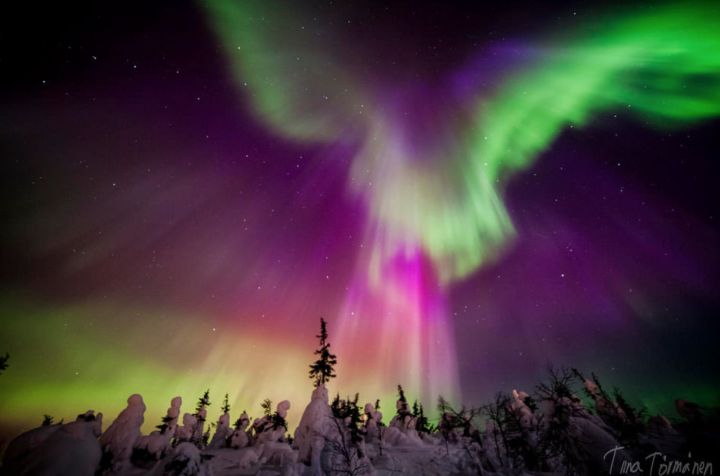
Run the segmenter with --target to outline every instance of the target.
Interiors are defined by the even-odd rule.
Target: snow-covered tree
[[[528,394],[514,390],[511,395],[501,392],[496,395],[495,401],[482,408],[483,413],[487,416],[486,439],[489,443],[485,445],[491,452],[489,456],[495,466],[506,466],[531,470],[540,470],[542,465],[542,452],[538,446],[538,429],[535,417],[530,409],[523,401]]]
[[[365,427],[362,423],[360,410],[357,404],[360,395],[356,394],[353,399],[340,399],[338,395],[333,401],[331,408],[333,415],[332,421],[334,431],[325,435],[325,447],[330,453],[329,467],[324,468],[328,474],[348,474],[352,475],[367,474],[371,472],[372,466],[366,454],[365,443]]]
[[[79,415],[75,421],[67,424],[54,424],[37,427],[18,436],[9,443],[3,454],[1,474],[16,475],[28,475],[33,474],[54,475],[69,474],[81,476],[92,476],[96,473],[103,452],[98,441],[102,425],[102,413],[95,414],[92,410]]]
[[[314,382],[315,387],[323,385],[332,378],[336,377],[334,371],[334,367],[337,363],[337,357],[329,351],[330,345],[328,338],[327,327],[324,318],[321,318],[321,328],[320,333],[316,336],[319,340],[319,347],[314,353],[319,356],[317,361],[310,365],[310,369],[309,376]]]
[[[249,424],[250,419],[247,413],[244,411],[234,424],[234,430],[230,436],[228,446],[232,448],[245,448],[249,443],[249,436],[247,432],[247,428]]]
[[[184,442],[175,447],[169,457],[169,459],[162,469],[164,470],[162,474],[174,476],[200,476],[208,474],[202,466],[202,459],[200,451],[196,446],[189,442]]]
[[[209,389],[204,392],[204,394],[198,399],[198,403],[196,405],[196,410],[195,415],[200,421],[200,418],[203,422],[206,416],[206,412],[202,412],[207,409],[205,408],[211,404],[209,397]]]
[[[251,432],[255,440],[262,433],[272,425],[272,402],[268,397],[261,402],[261,407],[263,411],[263,416],[255,419],[252,423],[251,428]]]
[[[160,424],[156,426],[157,430],[153,431],[148,435],[143,435],[137,440],[133,454],[132,460],[134,464],[152,463],[163,457],[171,447],[172,439],[177,436],[178,424],[178,419],[182,402],[182,398],[178,396],[173,398],[165,416],[163,416]]]
[[[415,421],[415,428],[418,433],[427,434],[432,430],[427,418],[424,414],[424,409],[422,404],[420,404],[416,401],[414,401],[412,414]]]
[[[242,428],[246,428],[249,421],[249,417],[245,410],[244,409],[242,413],[234,423],[233,426],[236,430],[242,427]]]
[[[141,427],[144,421],[144,413],[146,408],[142,398],[139,394],[132,394],[127,401],[128,405],[118,416],[102,435],[99,441],[104,454],[104,460],[114,471],[120,471],[128,465],[131,456],[137,440],[141,435]]]
[[[193,440],[193,438],[197,424],[197,419],[193,414],[189,413],[185,413],[183,416],[182,425],[177,427],[176,434],[176,443],[189,442]]]
[[[182,403],[182,398],[179,396],[175,396],[171,401],[171,405],[168,409],[165,416],[162,419],[160,424],[156,426],[160,433],[166,435],[170,438],[174,436],[177,427],[180,410]]]
[[[364,423],[365,431],[365,436],[366,442],[371,443],[377,442],[379,451],[382,456],[383,449],[383,434],[385,425],[382,420],[383,414],[379,411],[380,405],[380,401],[378,398],[374,405],[371,403],[367,403],[364,408],[365,419]]]
[[[290,403],[288,400],[284,400],[277,405],[275,413],[273,413],[272,418],[273,429],[277,429],[282,428],[287,432],[288,426],[286,418],[290,407]]]
[[[210,441],[210,436],[211,432],[215,425],[214,423],[211,423],[208,427],[204,432],[202,436],[201,443],[201,447],[207,447]]]
[[[584,407],[580,398],[576,395],[574,385],[578,378],[578,372],[563,368],[557,369],[550,367],[548,371],[548,378],[536,386],[536,399],[542,409],[542,420],[537,445],[543,457],[541,463],[556,471],[561,471],[567,474],[586,474],[596,468],[602,468],[605,464],[602,448],[622,447],[612,434],[610,427],[598,415],[593,415]],[[581,379],[586,390],[591,393],[596,392],[604,408],[610,408],[611,403],[602,389],[595,387],[596,383],[588,379]],[[627,455],[624,450],[616,454],[618,462],[626,459]]]
[[[230,427],[230,417],[229,413],[230,409],[229,396],[226,392],[221,409],[223,412],[219,418],[216,426],[216,430],[209,444],[210,448],[220,448],[226,446],[229,439],[233,433],[233,431]]]
[[[397,386],[398,392],[398,398],[396,402],[396,414],[390,422],[390,426],[404,431],[408,426],[412,417],[407,399],[403,387],[400,385]]]
[[[275,413],[271,412],[271,401],[267,398],[262,405],[265,413],[263,417],[253,422],[253,428],[256,442],[261,443],[271,441],[284,441],[284,436],[287,429],[287,414],[290,407],[290,402],[286,400],[278,402]]]
[[[262,459],[268,464],[279,467],[281,474],[296,474],[292,468],[295,463],[297,456],[291,447],[285,440],[285,435],[287,431],[287,424],[286,419],[291,405],[289,401],[283,400],[277,404],[275,412],[270,415],[264,415],[261,420],[265,420],[265,422],[257,427],[264,429],[256,437],[254,444],[257,453],[262,455]]]
[[[614,389],[612,396],[604,389],[599,379],[595,373],[591,373],[591,379],[586,378],[576,369],[572,369],[572,372],[582,384],[585,394],[591,399],[596,414],[611,428],[618,434],[622,443],[626,445],[636,445],[639,433],[644,429],[645,410],[638,410],[631,405],[617,388]]]
[[[195,411],[194,416],[196,420],[195,427],[192,436],[192,441],[196,444],[201,444],[203,439],[204,431],[204,425],[207,418],[207,407],[211,405],[209,397],[209,389],[204,392],[204,394],[198,400]]]
[[[303,412],[300,422],[295,431],[293,446],[299,450],[298,457],[299,461],[311,467],[313,474],[321,474],[321,455],[325,442],[325,436],[331,429],[332,412],[328,402],[328,391],[322,383],[314,389],[311,396],[311,400]]]
[[[477,407],[470,407],[462,406],[458,411],[440,395],[438,402],[438,409],[441,415],[440,421],[438,425],[438,429],[445,438],[451,441],[457,441],[460,437],[473,438],[477,437],[477,429],[475,425],[475,420],[481,413],[482,409]]]
[[[360,452],[360,456],[362,456],[362,448],[358,445],[364,441],[365,430],[358,405],[359,394],[356,393],[352,400],[349,398],[342,400],[337,395],[332,404],[331,408],[334,417],[342,422],[349,434],[349,444],[357,446]]]

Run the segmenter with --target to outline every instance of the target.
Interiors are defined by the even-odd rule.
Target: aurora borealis
[[[717,325],[719,253],[715,186],[720,84],[720,10],[709,4],[648,5],[642,8],[559,5],[550,9],[510,4],[486,10],[468,3],[426,6],[405,2],[363,7],[322,2],[240,2],[211,0],[173,5],[78,6],[63,14],[74,21],[58,25],[51,10],[15,35],[24,48],[3,45],[3,62],[11,66],[2,108],[3,193],[2,348],[11,354],[10,367],[0,378],[0,412],[5,428],[25,428],[38,423],[44,413],[67,418],[91,408],[114,416],[130,393],[142,393],[148,406],[147,424],[152,426],[175,394],[189,404],[207,387],[217,400],[226,392],[252,415],[262,398],[289,399],[300,409],[308,399],[312,383],[306,378],[320,315],[326,317],[339,366],[333,390],[388,400],[399,382],[429,407],[440,392],[455,401],[483,401],[499,389],[529,386],[550,362],[590,369],[652,409],[666,409],[677,396],[712,404],[718,400]],[[31,12],[19,10],[17,17],[30,22]]]

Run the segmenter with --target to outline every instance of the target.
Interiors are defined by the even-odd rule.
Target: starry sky
[[[0,352],[10,352],[10,367],[0,378],[0,425],[4,434],[38,425],[44,413],[67,419],[90,408],[114,417],[131,393],[142,393],[148,406],[147,426],[155,426],[173,396],[182,395],[188,409],[207,387],[218,402],[226,391],[236,408],[258,416],[261,399],[291,399],[290,421],[297,421],[313,386],[307,378],[320,316],[325,316],[339,365],[331,390],[389,402],[399,382],[430,408],[439,393],[458,403],[479,404],[499,390],[530,389],[550,364],[592,371],[650,410],[669,412],[674,397],[718,404],[720,367],[717,351],[720,263],[717,197],[720,96],[720,40],[717,8],[652,4],[632,9],[612,3],[562,2],[552,7],[509,2],[480,6],[475,2],[359,2],[307,1],[290,3],[201,0],[194,2],[132,2],[13,8],[2,20],[0,114],[1,183]]]

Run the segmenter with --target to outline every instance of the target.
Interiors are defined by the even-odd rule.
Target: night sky
[[[439,393],[458,403],[481,404],[500,390],[530,389],[550,364],[591,371],[652,411],[670,412],[675,397],[716,405],[720,394],[718,335],[720,259],[717,197],[720,100],[720,14],[708,6],[594,6],[585,2],[530,6],[512,2],[375,2],[239,2],[204,0],[196,2],[128,2],[14,7],[2,15],[0,115],[1,188],[0,353],[10,352],[10,367],[0,378],[0,422],[4,431],[38,426],[44,413],[67,419],[90,408],[114,416],[131,393],[142,393],[148,407],[146,422],[154,427],[172,396],[183,395],[187,410],[207,387],[218,402],[227,391],[235,404],[257,417],[261,399],[292,400],[291,424],[309,399],[312,383],[307,377],[320,317],[325,316],[339,365],[330,392],[359,393],[361,401],[390,400],[399,382],[430,408]]]

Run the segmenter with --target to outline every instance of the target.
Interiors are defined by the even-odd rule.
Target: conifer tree
[[[161,424],[156,426],[156,428],[161,432],[159,433],[163,434],[166,432],[169,427],[169,423],[174,420],[174,418],[170,416],[166,415],[162,417]]]
[[[53,424],[54,419],[51,415],[45,414],[43,417],[42,425],[40,426],[49,426]]]
[[[261,409],[262,407],[265,416],[270,416],[272,413],[272,402],[270,399],[266,398],[261,404]]]
[[[315,352],[319,359],[310,365],[309,377],[314,381],[314,386],[317,387],[324,384],[336,376],[334,372],[334,366],[337,362],[336,356],[329,352],[330,344],[327,340],[328,336],[325,319],[321,318],[321,327],[320,334],[316,336],[319,340],[319,347]]]
[[[612,401],[611,397],[610,396],[605,390],[602,385],[597,375],[593,372],[591,374],[593,381],[596,385],[599,391],[601,396],[606,400],[610,402]]]
[[[347,416],[349,417],[348,428],[350,432],[351,440],[353,444],[357,445],[364,440],[365,431],[362,425],[360,410],[357,404],[360,395],[357,392],[351,402],[348,398],[347,411]],[[361,451],[359,451],[361,457],[363,456]]]
[[[404,390],[400,384],[398,386],[398,400],[399,400],[404,403],[407,403],[407,401],[406,397],[404,393]]]
[[[224,398],[222,407],[221,408],[223,413],[229,413],[230,409],[229,398],[229,394],[226,393]]]
[[[237,418],[233,426],[235,430],[239,430],[242,424],[242,415],[247,413],[246,412],[244,409],[240,417]]]
[[[333,413],[336,417],[340,414],[341,410],[341,400],[339,394],[340,393],[337,393],[330,405]]]
[[[428,424],[428,420],[425,416],[423,406],[415,401],[413,405],[413,415],[416,419],[415,429],[420,433],[428,433],[432,430]]]
[[[213,421],[208,427],[205,431],[202,436],[201,444],[205,447],[209,444],[210,439],[211,429],[216,425]]]
[[[334,417],[340,421],[348,429],[350,436],[350,441],[353,446],[357,446],[364,438],[365,434],[365,430],[362,425],[361,413],[358,405],[359,395],[357,392],[352,400],[348,397],[345,399],[340,399],[339,395],[336,396],[331,405],[331,409]]]
[[[273,430],[275,430],[281,427],[283,427],[287,432],[288,428],[288,425],[286,419],[281,416],[276,410],[271,416],[272,420],[272,424]]]
[[[203,407],[206,407],[211,405],[209,398],[209,389],[204,392],[203,397],[200,397],[196,406],[196,411],[195,415],[199,422],[204,421],[206,419],[201,416],[200,412]]]
[[[618,388],[614,388],[614,393],[615,401],[623,416],[619,430],[622,441],[628,444],[635,444],[638,440],[638,435],[644,430],[644,423],[645,409],[638,410],[629,404]]]
[[[402,417],[410,415],[408,402],[405,395],[404,390],[401,385],[398,385],[398,400],[401,404],[397,410],[397,414]]]

